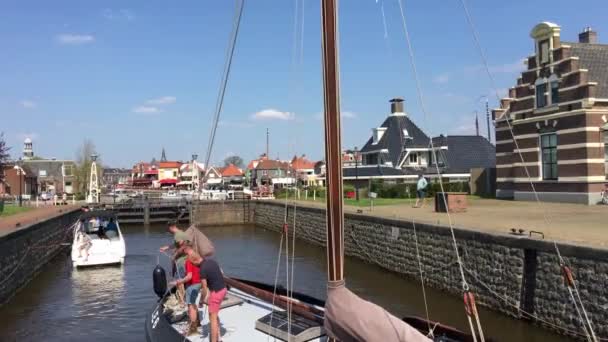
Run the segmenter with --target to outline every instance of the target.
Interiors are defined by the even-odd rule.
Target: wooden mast
[[[326,170],[326,184],[327,190],[326,203],[327,209],[326,213],[327,227],[327,253],[328,281],[339,281],[344,279],[343,216],[343,198],[341,146],[340,107],[339,66],[339,60],[337,42],[338,34],[337,11],[337,0],[321,0],[322,12],[322,43],[323,65],[325,148]]]

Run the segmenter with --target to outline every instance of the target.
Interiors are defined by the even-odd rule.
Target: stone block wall
[[[80,209],[66,211],[45,221],[36,223],[0,237],[0,306],[5,303],[19,290],[24,286],[51,260],[61,251],[69,249],[67,243],[72,244],[72,231],[67,229],[78,219]]]
[[[253,206],[256,203],[248,200],[232,200],[228,201],[201,201],[192,203],[191,212],[191,222],[197,225],[202,226],[233,225],[236,224],[247,224],[252,223]]]
[[[553,243],[524,237],[483,233],[455,228],[455,235],[467,282],[476,295],[477,303],[508,315],[524,319],[531,319],[537,323],[570,335],[581,334],[583,330],[563,279]],[[416,249],[417,244],[426,282],[429,286],[462,296],[462,281],[449,228],[426,224],[388,219],[355,214],[345,214],[345,253],[381,267],[419,280],[419,267]],[[571,245],[559,244],[560,252],[572,269],[577,280],[582,301],[594,326],[596,334],[604,338],[608,338],[608,251]],[[295,230],[293,224],[294,208],[290,207],[288,213],[289,231],[301,239],[325,247],[325,209],[299,207],[295,210],[296,222]],[[253,219],[256,225],[279,232],[284,221],[285,208],[283,204],[268,202],[256,202]],[[524,311],[534,316],[525,315]]]

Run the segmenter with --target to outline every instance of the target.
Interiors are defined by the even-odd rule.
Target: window
[[[377,165],[378,163],[378,154],[374,153],[372,154],[366,154],[365,157],[365,164],[368,165]]]
[[[548,81],[550,86],[551,102],[551,104],[558,104],[559,100],[559,81],[558,77],[554,74],[550,76]]]
[[[540,63],[548,63],[549,61],[549,42],[550,41],[547,40],[539,42],[539,57]]]
[[[416,153],[410,153],[409,158],[409,164],[418,164],[418,154]]]
[[[173,171],[173,177],[177,177],[177,171]]]
[[[536,107],[538,108],[542,108],[546,106],[546,98],[545,94],[546,90],[546,83],[543,82],[536,85]]]
[[[544,134],[540,136],[541,142],[542,164],[543,180],[557,180],[557,133],[550,133],[548,134]]]
[[[429,165],[433,166],[437,166],[435,161],[435,157],[437,158],[438,162],[438,166],[443,166],[444,164],[444,157],[442,151],[438,150],[434,152],[436,153],[430,152],[429,151],[430,158],[429,158],[431,161]]]

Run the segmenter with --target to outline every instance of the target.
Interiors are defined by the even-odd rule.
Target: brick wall
[[[536,315],[539,319],[575,332],[583,333],[562,278],[553,243],[521,237],[496,235],[457,229],[455,233],[465,269],[466,278],[476,295],[478,303],[511,316],[527,319],[519,308]],[[409,222],[346,213],[345,228],[345,253],[389,270],[417,279],[419,274],[413,223]],[[598,336],[608,338],[608,251],[569,245],[559,244],[561,253],[572,268],[578,283],[582,299]],[[462,287],[449,228],[419,223],[415,225],[423,268],[427,285],[461,296]],[[315,208],[297,207],[296,212],[296,237],[321,246],[325,246],[325,210]],[[255,202],[254,221],[256,225],[272,230],[280,231],[284,218],[285,205],[269,202]],[[290,207],[287,222],[293,222],[294,209]]]
[[[71,243],[72,238],[70,232],[65,230],[75,222],[80,213],[79,209],[66,212],[42,222],[31,225],[4,236],[0,237],[0,306],[5,303],[18,291],[24,286],[54,257],[60,252],[69,248],[61,243]]]

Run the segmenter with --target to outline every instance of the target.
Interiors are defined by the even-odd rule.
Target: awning
[[[218,184],[222,182],[222,180],[218,178],[209,178],[211,179],[207,179],[206,182],[208,184]]]
[[[163,179],[159,181],[161,185],[173,185],[177,184],[177,179]]]
[[[188,185],[192,184],[192,181],[181,181],[176,184],[178,185]]]

